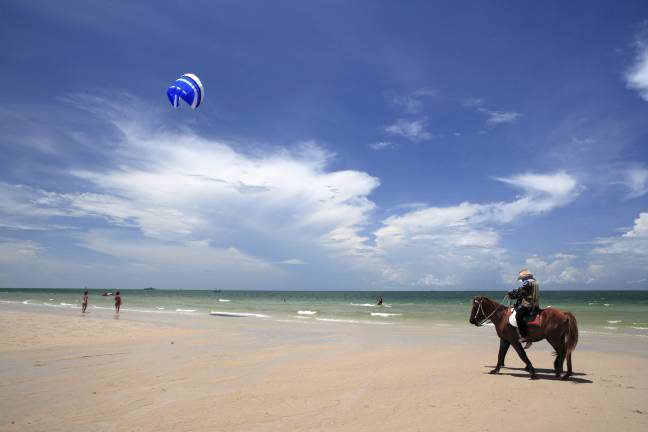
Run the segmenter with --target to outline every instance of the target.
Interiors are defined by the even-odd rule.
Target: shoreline
[[[397,309],[388,308],[384,309],[369,304],[355,305],[365,307],[360,309],[367,309],[363,317],[355,317],[328,315],[308,310],[296,310],[291,313],[280,311],[269,312],[264,310],[250,309],[244,304],[236,304],[235,309],[225,309],[232,303],[216,303],[209,307],[185,306],[166,309],[130,305],[127,298],[125,305],[121,307],[122,312],[134,316],[138,314],[150,316],[149,320],[155,320],[159,317],[186,319],[216,315],[231,315],[230,319],[257,319],[306,325],[316,323],[325,323],[356,326],[372,326],[384,328],[393,327],[463,327],[467,325],[469,310],[466,306],[465,316],[448,318],[447,316],[435,317],[431,312],[429,317],[404,319]],[[630,336],[635,338],[640,344],[643,340],[648,345],[648,323],[638,323],[642,327],[631,325],[619,325],[620,321],[608,321],[603,324],[592,325],[579,320],[579,332],[583,335],[588,335],[614,338]],[[12,309],[37,312],[70,313],[81,309],[80,303],[60,303],[44,302],[40,303],[30,300],[19,301],[0,299],[0,309]],[[110,306],[102,306],[90,303],[87,314],[110,314],[115,309]],[[234,317],[237,315],[251,315],[248,317]],[[485,326],[492,325],[486,322]]]

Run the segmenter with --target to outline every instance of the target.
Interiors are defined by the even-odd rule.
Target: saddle
[[[534,309],[531,313],[525,316],[524,320],[528,326],[540,326],[538,319],[543,310],[544,309]],[[518,327],[516,317],[516,310],[511,307],[511,313],[509,317],[509,324],[516,328]]]

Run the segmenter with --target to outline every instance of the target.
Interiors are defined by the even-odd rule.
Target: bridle
[[[478,308],[475,312],[473,319],[475,320],[477,326],[481,326],[485,323],[490,320],[490,319],[495,313],[498,309],[498,308],[499,307],[495,306],[492,312],[487,316],[482,306],[483,299],[479,300],[474,300],[474,302],[478,304]],[[480,311],[481,313],[484,318],[478,321],[477,317]]]

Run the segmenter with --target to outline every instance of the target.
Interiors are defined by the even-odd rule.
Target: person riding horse
[[[531,273],[526,268],[520,271],[517,279],[520,283],[518,288],[509,292],[508,297],[516,300],[515,308],[516,314],[516,319],[521,337],[519,343],[526,342],[525,349],[527,349],[531,346],[531,342],[526,340],[528,333],[527,323],[524,318],[533,312],[539,311],[539,284]]]

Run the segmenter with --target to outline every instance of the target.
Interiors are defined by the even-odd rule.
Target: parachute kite
[[[201,81],[195,74],[187,73],[178,78],[167,90],[167,95],[170,102],[176,109],[179,105],[179,100],[182,99],[190,106],[194,109],[198,107],[202,102],[204,98],[204,89]]]

